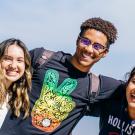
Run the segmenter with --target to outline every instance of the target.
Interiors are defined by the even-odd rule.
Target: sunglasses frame
[[[91,43],[93,42],[89,39],[85,37],[79,36],[78,37],[79,39],[82,44],[86,46],[92,45],[92,48],[96,50],[97,51],[101,51],[99,50],[105,51],[103,50],[108,50],[108,48],[98,43]],[[84,43],[83,39],[88,41],[89,43],[90,44],[85,44],[85,41]],[[97,46],[97,44],[99,48],[95,49],[97,48],[93,46]]]

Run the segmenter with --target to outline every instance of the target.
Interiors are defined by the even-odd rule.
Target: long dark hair
[[[126,90],[128,86],[128,85],[132,78],[135,74],[135,66],[131,71],[126,73],[125,76],[126,80],[124,85],[123,86],[123,90],[124,94],[122,104],[123,102],[123,107],[126,108],[127,108],[128,104],[126,96]]]
[[[135,74],[135,66],[131,71],[132,72],[129,72],[125,75],[129,78],[128,79],[126,82],[126,87],[127,87],[132,78]]]

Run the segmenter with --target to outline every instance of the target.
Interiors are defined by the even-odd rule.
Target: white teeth
[[[91,57],[92,59],[93,55],[94,54],[88,53],[82,53],[82,56],[85,58],[90,58]]]
[[[131,94],[132,97],[135,98],[135,94]]]
[[[15,71],[7,71],[6,74],[9,75],[13,76],[17,75],[17,72]]]
[[[87,53],[85,53],[81,54],[85,57],[89,57],[91,55]]]

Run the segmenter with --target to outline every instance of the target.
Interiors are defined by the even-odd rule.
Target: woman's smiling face
[[[1,68],[4,75],[5,79],[7,83],[12,83],[16,81],[21,78],[24,73],[25,69],[24,53],[23,49],[17,45],[13,44],[14,45],[10,45],[5,51],[3,56],[1,60]]]
[[[126,96],[129,108],[130,107],[135,107],[135,74],[131,79],[126,89]]]

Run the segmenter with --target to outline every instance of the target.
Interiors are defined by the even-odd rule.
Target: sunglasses
[[[80,41],[83,45],[87,46],[92,45],[92,48],[98,51],[103,51],[108,48],[98,43],[91,43],[93,42],[89,39],[84,37],[79,36]]]

